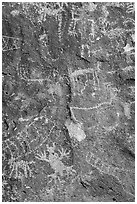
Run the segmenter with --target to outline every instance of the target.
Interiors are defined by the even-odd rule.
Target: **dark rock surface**
[[[28,3],[24,2],[4,2],[2,9],[2,125],[2,144],[3,202],[127,202],[135,202],[135,56],[135,9],[134,3],[120,3],[98,2],[94,3],[78,2],[71,3],[41,2]]]

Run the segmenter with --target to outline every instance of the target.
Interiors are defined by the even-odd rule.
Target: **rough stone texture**
[[[135,197],[135,74],[135,7],[134,3],[80,2],[69,3],[43,2],[28,3],[24,2],[9,2],[3,3],[2,12],[2,117],[2,146],[3,202],[102,202],[135,202]],[[69,124],[75,127],[80,125],[86,136],[79,140],[80,130],[75,132],[75,136],[70,135]]]

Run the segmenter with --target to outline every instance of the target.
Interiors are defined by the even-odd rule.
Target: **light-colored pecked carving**
[[[67,176],[77,172],[73,169],[73,166],[65,166],[62,161],[63,158],[66,157],[68,158],[70,152],[68,152],[62,148],[59,151],[58,149],[59,154],[55,152],[55,149],[56,147],[54,142],[52,146],[46,145],[47,149],[47,150],[49,153],[48,159],[47,156],[46,151],[42,152],[44,153],[38,154],[37,153],[36,157],[38,160],[45,161],[49,163],[52,169],[54,169],[55,172],[52,174],[48,175],[48,179],[49,178],[52,180],[48,182],[50,182],[54,181],[54,183],[56,183],[58,179],[61,183],[60,177],[59,176],[63,177],[65,172],[67,172]]]
[[[91,152],[88,152],[86,156],[86,159],[87,163],[88,163],[98,169],[101,173],[110,174],[110,168],[111,166],[107,163],[103,161],[97,156]]]
[[[17,179],[18,178],[20,178],[20,174],[21,174],[20,170],[23,171],[23,176],[24,174],[25,178],[32,177],[32,172],[30,168],[30,165],[36,163],[33,161],[26,161],[22,160],[20,161],[16,161],[16,159],[12,157],[9,161],[8,163],[10,166],[11,172],[9,176],[10,178],[13,177]]]

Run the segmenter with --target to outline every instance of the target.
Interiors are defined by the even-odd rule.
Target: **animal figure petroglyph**
[[[46,161],[46,162],[50,163],[51,168],[54,169],[55,172],[52,174],[48,175],[48,178],[51,178],[51,182],[53,179],[55,184],[58,179],[61,183],[60,177],[59,176],[63,177],[65,172],[67,172],[67,175],[70,175],[77,172],[73,169],[73,166],[65,166],[62,161],[62,160],[64,157],[69,158],[70,151],[67,152],[67,151],[62,148],[59,151],[58,149],[59,154],[55,152],[55,147],[56,149],[55,143],[53,143],[53,146],[49,146],[48,144],[46,145],[47,149],[47,150],[49,153],[48,159],[47,156],[45,149],[44,152],[36,155],[36,158],[42,161]]]

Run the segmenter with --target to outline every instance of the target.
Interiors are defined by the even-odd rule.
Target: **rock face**
[[[8,3],[3,3],[2,12],[2,132],[2,144],[3,198],[3,202],[42,202],[54,201],[61,202],[85,201],[98,202],[133,202],[135,198],[135,95],[135,11],[135,3],[126,3],[76,2],[72,3],[58,2]]]

